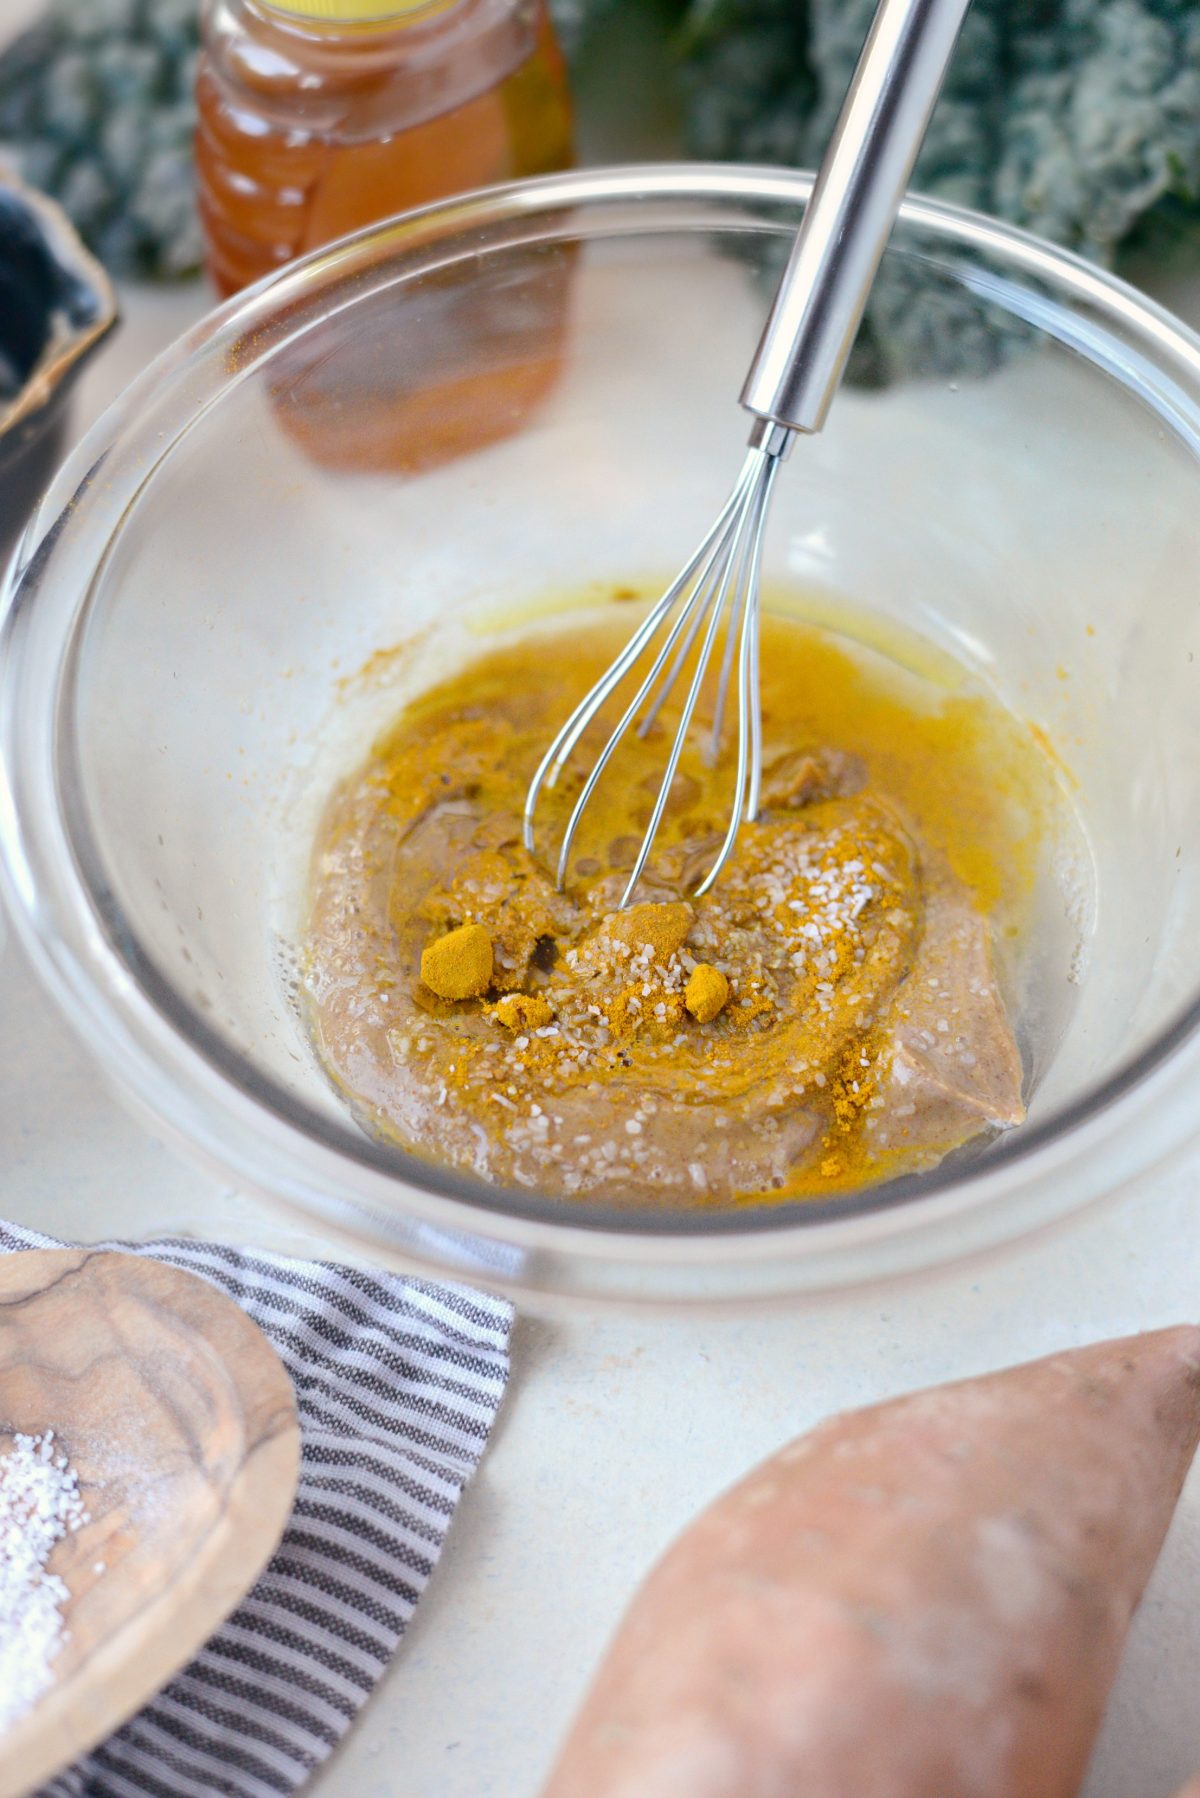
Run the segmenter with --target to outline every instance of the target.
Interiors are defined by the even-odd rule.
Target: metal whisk
[[[739,399],[755,418],[744,468],[710,532],[621,652],[561,727],[531,780],[524,811],[524,844],[532,852],[539,793],[553,786],[572,752],[609,697],[645,656],[649,666],[581,788],[563,835],[556,870],[561,889],[581,817],[608,763],[631,726],[645,736],[701,638],[673,743],[647,828],[619,904],[623,909],[637,887],[657,834],[724,618],[727,628],[713,716],[711,750],[716,758],[736,654],[738,723],[737,758],[729,827],[696,896],[710,889],[733,850],[741,823],[758,815],[762,759],[759,693],[759,572],[764,531],[775,478],[798,434],[813,434],[824,424],[970,0],[881,0]]]

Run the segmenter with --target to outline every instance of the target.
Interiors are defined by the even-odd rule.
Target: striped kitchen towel
[[[458,1499],[485,1446],[506,1385],[511,1309],[490,1295],[324,1263],[270,1257],[186,1239],[99,1245],[144,1254],[203,1276],[236,1300],[272,1342],[294,1383],[303,1439],[296,1504],[279,1549],[255,1587],[203,1651],[139,1715],[48,1787],[41,1798],[264,1798],[293,1791],[335,1746],[389,1663],[439,1553]],[[0,1223],[0,1251],[61,1246],[51,1238]]]

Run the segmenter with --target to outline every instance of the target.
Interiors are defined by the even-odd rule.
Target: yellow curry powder
[[[492,984],[494,963],[493,942],[487,930],[479,923],[466,923],[432,939],[421,952],[420,981],[437,997],[446,1000],[460,1000],[479,997],[486,993]]]
[[[688,1012],[701,1024],[711,1022],[725,1006],[731,993],[729,980],[719,969],[705,963],[699,963],[691,970],[684,993],[684,1004]]]

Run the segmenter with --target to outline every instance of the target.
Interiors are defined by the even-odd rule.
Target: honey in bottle
[[[544,0],[287,0],[206,0],[198,80],[197,177],[209,273],[222,296],[341,236],[405,210],[479,186],[562,169],[571,159],[571,114],[565,71]],[[425,277],[419,305],[380,313],[364,307],[352,335],[335,323],[312,332],[281,359],[272,394],[277,419],[311,459],[335,469],[412,470],[437,464],[517,430],[556,378],[569,295],[570,254],[551,250],[515,257],[495,291],[465,289],[454,271]]]
[[[197,83],[198,120],[196,154],[199,205],[211,277],[223,297],[312,249],[398,212],[480,186],[562,169],[571,159],[571,114],[563,63],[543,0],[286,0],[207,0]]]

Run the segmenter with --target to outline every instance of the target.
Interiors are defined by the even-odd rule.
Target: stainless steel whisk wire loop
[[[575,709],[549,747],[531,782],[524,812],[524,840],[531,852],[537,801],[543,788],[553,787],[572,752],[613,691],[629,673],[682,599],[678,614],[629,703],[594,762],[564,829],[557,866],[557,885],[564,885],[574,840],[587,803],[630,726],[645,737],[684,666],[703,627],[704,636],[651,816],[619,905],[625,907],[641,877],[664,812],[724,615],[728,612],[726,644],[714,708],[709,754],[716,761],[735,647],[738,664],[738,749],[731,823],[717,857],[696,894],[708,891],[732,852],[740,821],[756,816],[761,776],[761,718],[758,702],[758,584],[763,534],[774,477],[787,444],[775,448],[751,447],[734,490],[708,536],[618,656]],[[674,653],[674,660],[642,718],[637,717]]]
[[[724,618],[728,617],[708,754],[716,763],[735,656],[737,665],[738,739],[729,826],[695,897],[708,892],[733,852],[739,829],[758,815],[762,769],[762,731],[759,698],[759,587],[764,533],[774,480],[798,433],[819,432],[840,382],[862,312],[970,0],[881,0],[821,167],[742,392],[741,403],[754,417],[749,451],[732,493],[701,545],[555,737],[531,779],[524,811],[524,843],[534,852],[536,807],[542,791],[552,788],[589,726],[679,607],[648,669],[591,768],[567,821],[558,856],[557,883],[563,887],[580,821],[602,775],[631,726],[644,738],[702,638],[651,817],[619,903],[623,910],[638,885],[658,832]]]

